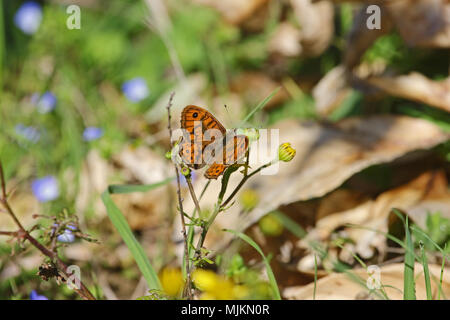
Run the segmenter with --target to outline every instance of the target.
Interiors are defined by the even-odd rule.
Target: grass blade
[[[404,300],[416,300],[415,291],[414,267],[415,262],[414,247],[409,227],[408,217],[406,215],[405,227],[406,247],[409,249],[405,253],[404,276]],[[396,209],[393,209],[395,213]]]
[[[302,227],[289,217],[279,211],[275,211],[271,214],[274,214],[280,221],[285,228],[300,239],[301,239],[306,236],[307,233]]]
[[[273,97],[280,89],[282,87],[279,87],[274,90],[262,101],[249,113],[241,123],[238,127],[242,127],[245,123],[247,123],[250,118],[257,112],[265,106]]]
[[[442,259],[442,263],[440,275],[439,288],[438,296],[438,300],[442,299],[441,298],[442,284],[443,280],[443,276],[445,265],[446,255],[444,255]],[[447,248],[445,244],[444,250],[448,249]]]
[[[431,288],[430,275],[429,271],[428,266],[426,255],[424,248],[424,244],[422,243],[420,243],[420,247],[422,256],[422,262],[424,274],[426,288],[427,300],[432,300],[432,293]]]
[[[150,289],[154,289],[161,290],[161,286],[157,275],[146,255],[142,247],[137,240],[131,230],[125,218],[120,210],[116,206],[111,198],[109,193],[106,190],[101,197],[110,219],[119,233],[132,254],[136,262]]]
[[[271,268],[268,260],[265,256],[261,249],[256,242],[254,242],[251,238],[244,234],[234,230],[227,229],[223,230],[231,233],[237,236],[250,245],[262,256],[266,269],[267,273],[272,289],[273,294],[277,300],[281,300],[281,296],[278,287],[275,277]]]
[[[313,300],[316,300],[316,296],[317,280],[318,269],[317,264],[317,256],[318,255],[314,254],[314,283],[313,296]]]
[[[5,34],[5,26],[3,10],[3,2],[4,1],[0,0],[0,88],[3,88],[4,67],[4,63],[6,58],[6,53]]]
[[[419,233],[429,241],[436,249],[440,251],[444,258],[448,255],[448,253],[438,245],[435,241],[431,239],[429,235],[422,230],[416,226],[415,227],[414,225],[410,227],[411,229],[412,230]]]
[[[108,192],[111,194],[120,194],[138,192],[144,192],[149,191],[164,185],[172,181],[176,177],[171,177],[161,181],[153,184],[141,185],[110,185],[108,188]]]

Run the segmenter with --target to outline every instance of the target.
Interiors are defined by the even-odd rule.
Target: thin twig
[[[202,226],[202,231],[196,247],[196,252],[195,259],[199,258],[201,254],[201,249],[203,245],[210,227],[219,213],[225,208],[228,203],[232,200],[239,190],[240,190],[247,180],[259,172],[263,169],[275,163],[271,161],[247,175],[247,169],[244,170],[244,176],[239,184],[233,191],[231,195],[223,202],[223,198],[226,191],[226,186],[227,188],[228,181],[222,181],[222,189],[219,195],[218,201],[217,201],[214,212],[212,214],[209,218],[207,222]],[[248,155],[247,155],[246,169],[247,168],[248,166]]]
[[[193,200],[197,211],[200,216],[201,212],[201,211],[198,199],[197,199],[192,183],[190,175],[186,176],[186,180],[189,188],[190,194]]]
[[[67,272],[67,267],[63,261],[59,258],[56,252],[51,251],[44,246],[38,241],[25,229],[17,218],[14,212],[8,202],[6,195],[6,181],[4,175],[3,166],[0,160],[0,176],[2,192],[3,197],[0,200],[0,201],[19,228],[20,229],[16,232],[16,236],[27,240],[36,248],[42,253],[46,256],[55,261],[59,269],[67,280],[71,277]],[[74,285],[74,291],[81,297],[86,300],[96,300],[92,294],[83,283],[79,278],[80,282],[80,287],[78,288]]]
[[[179,171],[178,166],[174,161],[175,172],[176,170],[177,186],[177,191],[179,208],[182,226],[182,233],[184,240],[184,250],[186,274],[186,282],[184,291],[183,295],[187,297],[188,299],[192,299],[191,280],[189,262],[188,246],[188,242],[186,230],[186,226],[183,208],[182,202]],[[169,101],[166,107],[168,115],[168,128],[170,136],[170,141],[171,149],[173,148],[172,139],[171,114],[171,109],[173,98],[176,92],[172,92],[169,98]]]
[[[273,163],[272,161],[260,167],[248,175],[244,175],[244,176],[241,181],[229,197],[221,204],[220,209],[221,209],[225,208],[228,203],[232,200],[239,190],[240,190],[247,180],[259,172],[263,169],[268,167],[272,165]]]
[[[16,237],[18,236],[18,232],[8,231],[0,231],[0,235],[10,236],[12,237]]]

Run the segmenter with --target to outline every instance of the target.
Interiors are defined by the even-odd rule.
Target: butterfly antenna
[[[226,104],[224,104],[224,107],[226,111],[229,123],[232,124],[233,124],[233,121],[229,112],[228,108]]]

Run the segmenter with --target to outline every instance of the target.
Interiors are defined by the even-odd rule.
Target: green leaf
[[[263,252],[256,242],[254,242],[251,238],[244,234],[240,232],[233,230],[227,229],[223,230],[231,233],[237,236],[246,242],[250,245],[262,256],[270,283],[274,297],[278,300],[281,300],[281,296],[278,287],[275,277],[271,268],[268,260],[265,256]]]
[[[136,262],[150,289],[154,289],[161,290],[161,286],[157,275],[146,255],[142,247],[137,240],[131,230],[124,216],[114,203],[109,194],[106,190],[101,197],[110,219],[119,233],[132,254]]]
[[[153,184],[141,185],[110,185],[108,188],[108,192],[111,194],[120,194],[138,192],[144,192],[152,190],[164,185],[170,182],[175,179],[175,177],[171,177],[159,182]]]

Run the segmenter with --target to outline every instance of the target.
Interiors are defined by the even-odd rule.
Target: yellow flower
[[[201,300],[216,300],[215,296],[213,294],[206,292],[204,292],[204,294],[203,292],[199,298]]]
[[[161,284],[165,293],[170,296],[175,297],[180,293],[183,288],[184,284],[182,273],[179,269],[171,268],[164,268],[159,276]]]
[[[217,282],[218,278],[216,274],[213,271],[198,269],[196,270],[195,270],[192,277],[193,281],[197,288],[198,288],[202,291],[210,291],[214,290],[214,288]]]
[[[236,299],[235,290],[235,284],[230,280],[222,276],[217,275],[213,271],[197,269],[193,274],[193,279],[195,286],[203,292],[200,299],[207,300],[227,300]]]
[[[274,215],[269,213],[261,219],[259,221],[259,226],[262,232],[267,235],[270,236],[280,236],[283,231],[283,226],[279,219]]]
[[[241,193],[240,198],[240,202],[242,206],[245,210],[252,210],[257,205],[259,201],[259,197],[257,193],[254,190],[250,189],[246,189]]]
[[[284,143],[279,146],[279,160],[286,162],[288,162],[292,160],[294,158],[296,154],[296,150],[293,148],[292,148],[290,143]]]
[[[248,297],[250,293],[249,288],[244,285],[235,285],[233,289],[233,294],[236,300],[237,299],[244,299]]]

